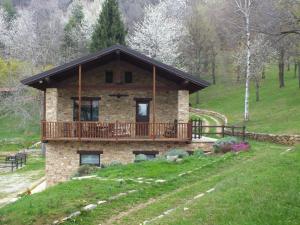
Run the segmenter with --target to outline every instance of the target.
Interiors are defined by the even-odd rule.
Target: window
[[[105,78],[105,82],[108,83],[113,83],[113,72],[111,71],[106,71]]]
[[[82,98],[81,105],[81,121],[98,121],[99,119],[99,102],[100,98]],[[74,98],[73,115],[73,121],[78,121],[78,111],[79,105],[78,98],[76,98],[75,100]]]
[[[89,165],[100,166],[100,153],[94,152],[96,153],[91,153],[87,152],[87,153],[82,152],[78,154],[80,154],[80,165]]]
[[[125,83],[132,83],[132,72],[125,72]]]
[[[135,158],[137,155],[144,154],[147,158],[147,160],[150,160],[155,159],[157,154],[159,154],[159,152],[157,151],[134,151],[133,154],[135,154]]]

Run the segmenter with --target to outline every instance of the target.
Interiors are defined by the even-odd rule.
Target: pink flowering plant
[[[241,143],[233,144],[232,143],[231,148],[233,152],[235,152],[248,151],[250,147],[249,143],[245,142],[239,142]]]
[[[234,137],[227,137],[220,139],[213,145],[213,146],[215,154],[216,153],[220,153],[235,152],[247,151],[250,147],[249,143],[241,141]]]

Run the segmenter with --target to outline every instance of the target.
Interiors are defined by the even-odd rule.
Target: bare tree
[[[234,0],[235,2],[235,6],[238,13],[243,17],[244,21],[244,26],[243,28],[245,33],[246,39],[247,56],[246,57],[246,70],[245,91],[244,112],[244,120],[247,121],[249,120],[249,89],[250,89],[249,85],[251,76],[250,72],[251,68],[251,49],[250,51],[251,45],[251,34],[250,23],[252,10],[254,7],[254,0]]]

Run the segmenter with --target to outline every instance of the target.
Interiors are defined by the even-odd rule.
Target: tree
[[[103,5],[103,7],[93,31],[91,40],[90,49],[93,52],[110,46],[116,44],[121,44],[125,45],[125,39],[126,33],[125,26],[121,18],[121,15],[119,9],[117,0],[106,0]]]
[[[9,29],[11,24],[17,16],[17,12],[11,0],[5,0],[2,2],[2,6],[4,13],[4,18],[7,25],[7,29]]]
[[[64,59],[65,62],[70,60],[71,59],[77,58],[82,54],[86,52],[87,52],[88,26],[87,28],[86,22],[84,18],[83,7],[81,3],[79,2],[75,2],[74,6],[72,8],[71,15],[67,24],[65,25],[64,30],[63,42],[61,47],[62,55]]]
[[[244,103],[245,107],[244,112],[244,120],[247,121],[249,120],[249,90],[250,86],[249,86],[251,75],[250,73],[251,69],[251,38],[250,40],[251,32],[250,26],[251,20],[251,13],[254,6],[254,0],[243,0],[245,1],[239,0],[234,0],[235,2],[235,6],[238,13],[243,17],[244,21],[244,29],[246,38],[246,42],[245,45],[247,49],[246,64],[246,70],[245,91],[245,99]]]

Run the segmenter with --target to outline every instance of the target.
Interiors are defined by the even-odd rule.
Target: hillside
[[[261,100],[256,103],[255,96],[255,88],[253,82],[251,85],[250,110],[250,121],[246,123],[247,130],[251,131],[275,133],[300,134],[300,90],[298,87],[298,81],[293,74],[293,67],[291,71],[287,71],[285,78],[286,86],[280,90],[278,82],[278,71],[276,65],[270,65],[266,71],[266,79],[261,82],[260,96]],[[230,124],[243,124],[244,96],[244,84],[237,84],[234,80],[227,81],[220,80],[216,85],[212,85],[206,89],[200,92],[200,97],[201,101],[200,105],[195,105],[195,95],[190,98],[193,106],[216,111],[225,114],[228,118]]]
[[[0,223],[17,225],[26,224],[50,224],[57,219],[61,219],[89,204],[98,202],[98,206],[91,212],[85,212],[63,224],[205,224],[245,224],[258,225],[270,224],[275,225],[283,224],[287,225],[298,224],[300,217],[299,207],[300,201],[298,192],[299,188],[300,151],[299,146],[288,152],[286,147],[263,143],[251,142],[252,147],[251,151],[239,154],[232,154],[209,156],[191,156],[186,158],[180,163],[168,162],[162,159],[123,166],[118,165],[99,170],[94,178],[83,180],[75,180],[57,185],[48,189],[44,192],[24,197],[15,203],[0,209]]]

